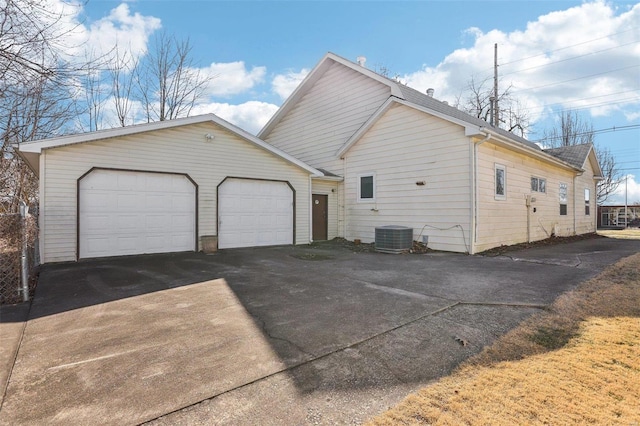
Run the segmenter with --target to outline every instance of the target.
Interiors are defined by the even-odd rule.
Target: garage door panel
[[[195,186],[186,176],[169,174],[107,170],[94,170],[80,181],[80,258],[195,250]]]
[[[219,200],[219,248],[226,248],[260,246],[288,244],[293,244],[293,192],[287,183],[283,182],[251,180],[247,179],[227,179],[219,188],[218,194]]]

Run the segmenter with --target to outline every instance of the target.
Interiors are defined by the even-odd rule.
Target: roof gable
[[[402,93],[397,85],[392,81],[366,68],[330,52],[328,52],[318,63],[293,92],[257,135],[260,139],[265,139],[283,118],[290,112],[306,93],[310,91],[313,86],[329,69],[333,64],[337,63],[358,72],[383,84],[389,87],[390,92],[392,96],[402,97]]]
[[[545,149],[544,152],[554,156],[580,169],[585,169],[587,160],[589,160],[595,176],[602,176],[602,172],[592,143],[578,145],[566,146],[555,148]]]
[[[298,159],[265,142],[253,135],[213,114],[206,114],[197,116],[122,127],[86,133],[26,142],[18,145],[19,152],[36,172],[38,168],[37,158],[43,150],[76,144],[126,136],[196,124],[211,122],[234,134],[244,140],[283,159],[315,176],[323,176],[321,172]]]

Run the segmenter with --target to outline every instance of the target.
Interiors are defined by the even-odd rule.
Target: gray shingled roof
[[[592,144],[583,144],[579,145],[567,146],[542,150],[545,152],[578,168],[582,168],[592,147]]]
[[[392,80],[391,81],[398,86],[406,101],[410,102],[419,106],[425,107],[457,119],[472,124],[480,126],[491,126],[488,122],[460,110],[410,87]],[[490,127],[493,131],[536,150],[542,149],[536,144],[505,130],[493,127]]]

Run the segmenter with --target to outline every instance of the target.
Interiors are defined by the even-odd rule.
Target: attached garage
[[[287,182],[262,180],[229,178],[222,182],[218,188],[219,212],[218,244],[220,249],[229,248],[293,244],[294,238],[294,192]]]
[[[311,239],[311,177],[322,176],[321,172],[212,114],[29,142],[20,144],[18,152],[40,178],[39,248],[42,263],[137,254],[208,250],[217,242],[220,249],[226,248],[309,243]]]
[[[196,232],[196,186],[188,176],[180,174],[154,173],[122,170],[100,169],[93,169],[79,179],[79,203],[79,258],[88,258],[110,256],[168,252],[193,251],[197,249]]]

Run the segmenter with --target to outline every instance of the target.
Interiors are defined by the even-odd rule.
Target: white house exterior
[[[328,222],[332,224],[329,238],[336,236],[373,243],[376,226],[401,225],[412,228],[416,240],[428,240],[428,247],[440,250],[474,253],[498,246],[542,239],[554,235],[569,235],[594,232],[596,223],[595,188],[601,173],[593,148],[589,145],[544,151],[535,144],[486,123],[444,103],[333,54],[329,53],[323,58],[257,136],[326,173],[324,177],[313,178],[312,194],[326,193],[331,184],[337,208],[330,209]]]
[[[43,263],[75,260],[85,258],[133,254],[200,250],[204,245],[218,242],[219,248],[309,243],[311,239],[310,219],[311,176],[323,175],[314,168],[213,115],[198,116],[19,144],[19,151],[40,177],[40,254]]]
[[[328,52],[256,137],[211,114],[19,144],[19,153],[40,177],[40,250],[43,263],[118,255],[199,250],[213,245],[224,248],[306,243],[339,237],[373,243],[377,226],[397,225],[413,229],[413,240],[426,241],[431,249],[475,253],[498,246],[596,231],[596,184],[602,173],[591,144],[546,150],[433,98]]]

